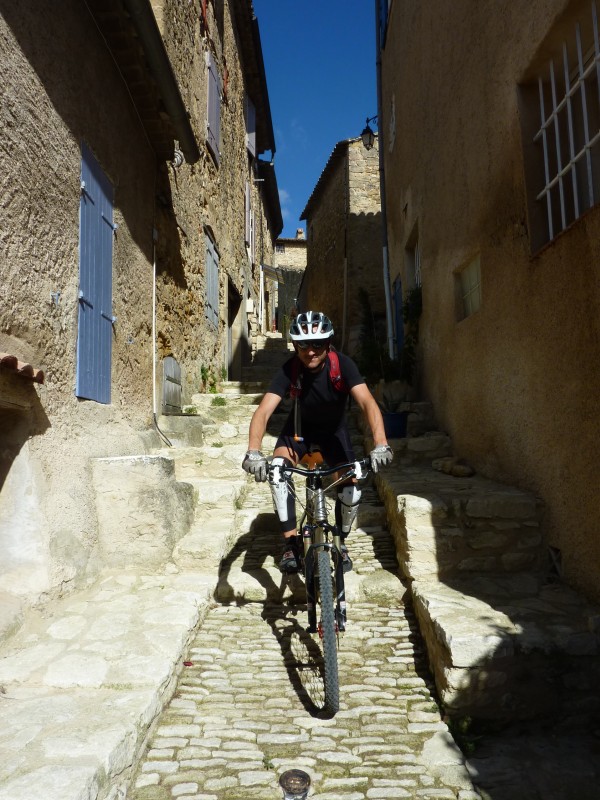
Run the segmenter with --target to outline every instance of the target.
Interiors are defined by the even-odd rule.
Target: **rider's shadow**
[[[263,604],[262,617],[269,625],[279,645],[291,684],[303,705],[312,716],[323,717],[323,670],[321,649],[302,623],[306,613],[306,593],[303,578],[299,575],[282,575],[276,565],[280,555],[280,543],[277,520],[274,514],[262,513],[253,520],[249,531],[241,536],[222,561],[215,599],[222,605],[242,605],[246,603],[259,602]]]
[[[219,579],[215,592],[215,599],[223,605],[233,604],[242,605],[248,602],[262,602],[281,603],[286,598],[291,600],[304,597],[303,583],[297,575],[288,576],[281,573],[276,565],[280,554],[280,543],[277,520],[273,513],[261,513],[253,520],[249,531],[238,538],[231,549],[221,562]]]

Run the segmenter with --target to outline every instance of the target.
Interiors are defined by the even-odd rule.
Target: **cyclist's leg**
[[[277,480],[271,472],[269,479],[274,508],[279,520],[281,534],[283,539],[282,554],[279,566],[283,571],[290,572],[298,571],[299,559],[297,536],[296,505],[290,478]],[[303,443],[294,442],[292,436],[284,433],[278,438],[273,454],[272,465],[296,465],[303,454]]]
[[[357,515],[361,492],[353,479],[350,479],[339,486],[335,508],[335,516],[336,524],[340,532],[343,567],[346,572],[352,570],[352,564],[345,541],[351,529],[353,523]],[[351,462],[356,459],[347,427],[343,424],[330,436],[324,438],[321,444],[326,461],[332,466],[341,463]],[[341,477],[341,473],[337,473],[333,476],[336,480]]]

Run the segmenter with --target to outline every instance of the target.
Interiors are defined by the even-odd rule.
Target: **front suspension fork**
[[[302,532],[304,547],[305,581],[307,597],[308,631],[314,633],[318,631],[317,612],[318,584],[316,566],[316,551],[324,548],[330,551],[333,563],[337,630],[341,632],[345,631],[347,621],[343,565],[341,553],[341,541],[337,527],[328,526],[322,530],[333,533],[333,543],[323,541],[313,544],[314,530],[309,526],[304,526]]]

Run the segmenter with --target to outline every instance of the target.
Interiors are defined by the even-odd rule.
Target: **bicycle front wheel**
[[[339,683],[337,649],[337,637],[331,565],[329,552],[321,549],[318,554],[318,575],[321,616],[319,631],[321,639],[323,652],[324,682],[324,703],[323,710],[329,714],[334,715],[339,709]]]

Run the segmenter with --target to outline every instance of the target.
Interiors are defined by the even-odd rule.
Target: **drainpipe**
[[[194,163],[199,160],[200,152],[189,119],[189,115],[182,98],[149,0],[124,0],[124,4],[140,39],[149,67],[156,82],[167,113],[173,125],[179,145],[188,163]]]
[[[392,308],[388,254],[388,243],[384,159],[384,146],[382,108],[381,53],[380,30],[381,19],[380,12],[380,0],[375,0],[375,10],[376,24],[375,28],[376,44],[376,70],[377,92],[378,145],[380,192],[382,227],[383,275],[386,310],[386,324],[389,358],[393,359],[395,353]]]

